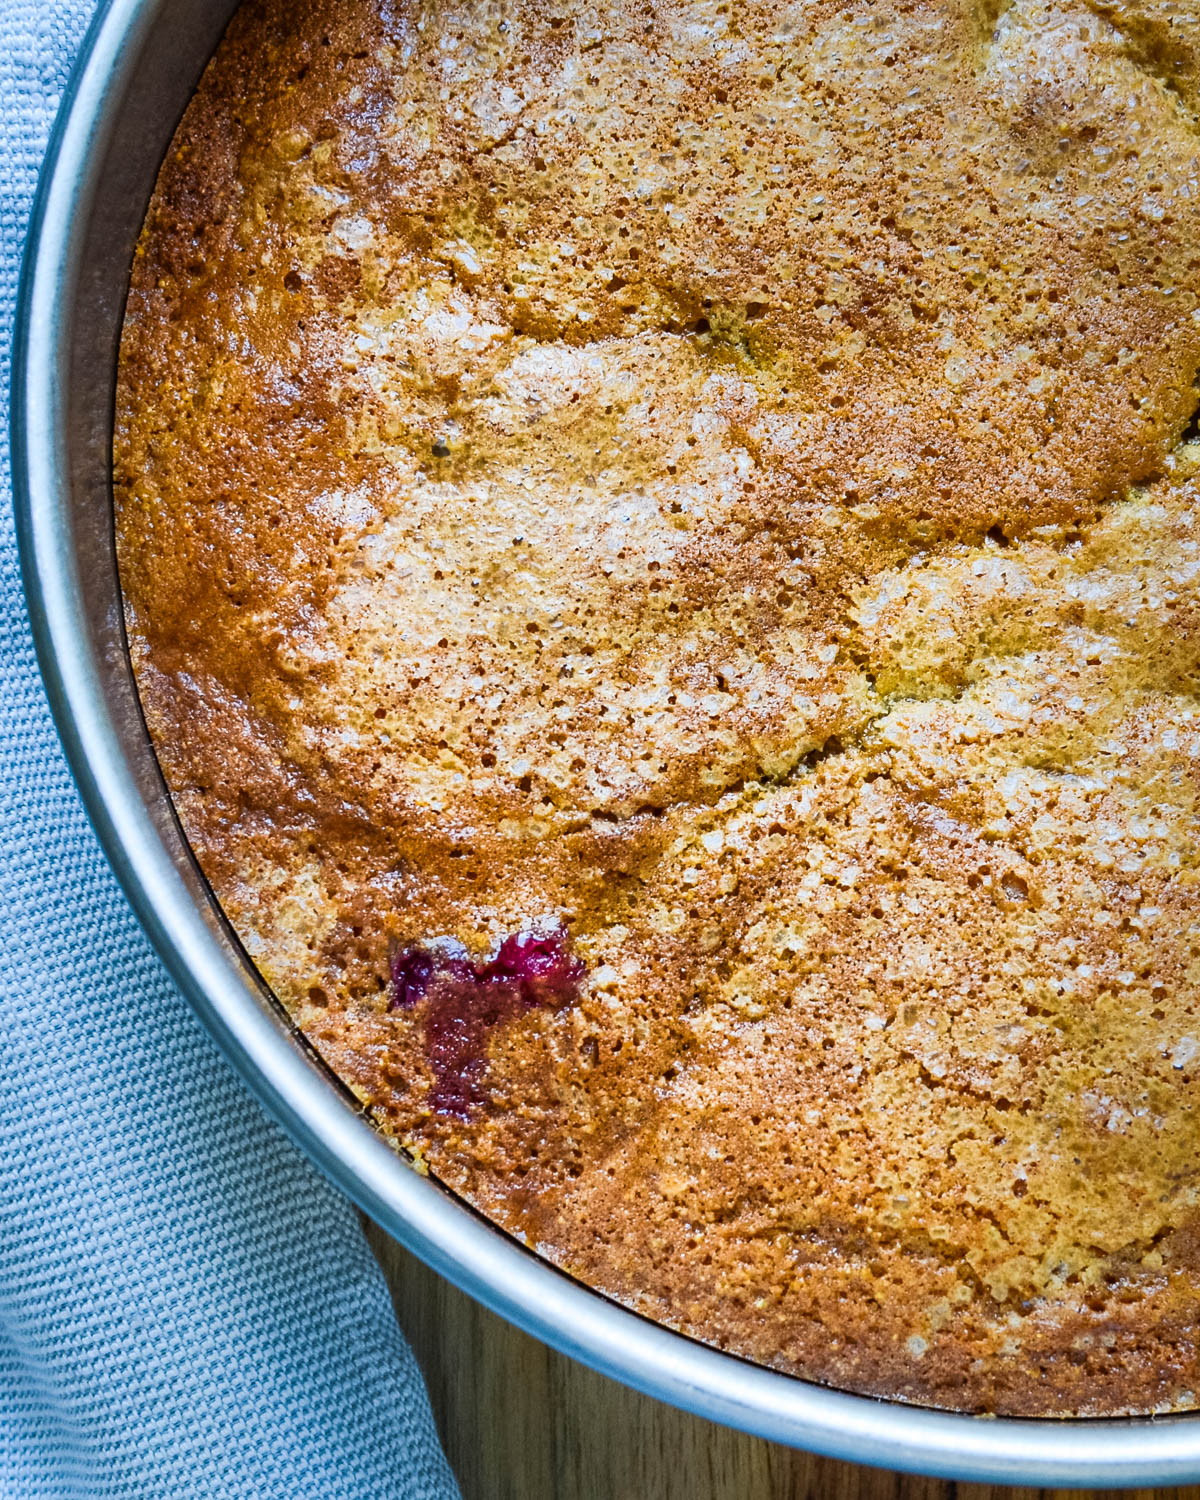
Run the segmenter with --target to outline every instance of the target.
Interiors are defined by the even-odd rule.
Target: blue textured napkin
[[[438,1446],[420,1373],[394,1322],[386,1287],[349,1206],[247,1097],[159,966],[106,866],[61,755],[38,678],[18,580],[4,420],[0,541],[0,1498],[7,1499],[278,1497],[282,1500],[451,1500],[456,1487]],[[35,181],[54,113],[92,6],[74,0],[0,0],[0,345],[7,412],[12,323],[19,256]]]

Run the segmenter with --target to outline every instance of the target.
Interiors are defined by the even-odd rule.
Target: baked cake
[[[549,1260],[634,1309],[752,1360],[851,1390],[956,1409],[1029,1414],[1156,1412],[1197,1406],[1200,1305],[1200,445],[1188,441],[1200,361],[1200,0],[296,0],[249,0],[237,14],[169,149],[136,255],[122,347],[115,434],[116,527],[131,649],[150,730],[191,846],[246,948],[301,1030],[399,1148]]]

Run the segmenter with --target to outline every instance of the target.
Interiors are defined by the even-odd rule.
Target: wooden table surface
[[[1052,1491],[954,1483],[867,1468],[786,1449],[686,1415],[625,1388],[552,1351],[485,1310],[430,1271],[371,1224],[367,1233],[390,1285],[399,1320],[425,1372],[442,1439],[466,1500],[1032,1500],[1036,1497],[1120,1494],[1145,1500],[1200,1500],[1200,1487],[1138,1491]]]

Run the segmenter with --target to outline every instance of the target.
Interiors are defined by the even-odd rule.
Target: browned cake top
[[[157,750],[197,855],[252,956],[305,1032],[388,1133],[495,1219],[592,1284],[687,1332],[779,1367],[859,1390],[956,1407],[1030,1413],[1149,1411],[1198,1404],[1200,1005],[1200,449],[1184,442],[1200,359],[1200,2],[703,0],[556,4],[551,0],[248,0],[175,137],[139,248],[125,329],[115,439],[118,541],[134,661]],[[531,933],[556,977],[524,989],[503,966]]]

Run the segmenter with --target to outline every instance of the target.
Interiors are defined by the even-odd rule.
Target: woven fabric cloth
[[[394,1322],[387,1291],[351,1208],[262,1114],[215,1051],[149,949],[99,850],[62,757],[38,677],[19,584],[9,490],[0,521],[0,1255],[0,1495],[7,1499],[278,1497],[282,1500],[450,1500],[457,1492],[437,1441],[420,1373]],[[91,8],[74,0],[0,0],[0,349],[7,397],[18,261],[37,173],[56,108]],[[3,484],[11,475],[5,422]]]

